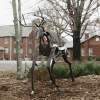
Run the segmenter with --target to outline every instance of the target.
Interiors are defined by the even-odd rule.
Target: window
[[[16,48],[14,48],[14,53],[16,53]]]
[[[7,48],[5,48],[5,53],[8,53],[9,51],[9,49]]]
[[[20,52],[22,55],[23,53],[23,49],[21,47]],[[14,48],[13,52],[16,54],[16,48]]]
[[[31,55],[32,51],[32,50],[33,49],[29,48],[29,52]]]
[[[98,37],[97,36],[96,41],[100,41],[100,38]]]
[[[8,38],[5,38],[4,41],[5,44],[8,44]]]
[[[93,49],[91,48],[89,48],[89,56],[93,56]]]
[[[12,42],[16,45],[16,41]]]
[[[70,57],[71,56],[70,51],[66,51],[68,52],[68,57]]]
[[[81,50],[81,55],[84,56],[85,56],[85,52],[83,48]]]
[[[30,46],[32,43],[32,41],[29,41]]]
[[[23,53],[23,49],[21,47],[20,52],[22,55]]]

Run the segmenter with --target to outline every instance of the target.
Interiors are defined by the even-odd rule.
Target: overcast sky
[[[11,1],[13,0],[0,0],[0,26],[3,25],[8,25],[13,24],[13,19],[12,9],[12,5]],[[38,7],[42,8],[41,7],[47,6],[47,4],[45,0],[21,0],[22,2],[22,13],[26,14],[24,13],[34,12]],[[96,16],[96,15],[97,14],[93,15]],[[92,18],[93,20],[93,17]]]
[[[13,24],[13,19],[12,9],[12,5],[11,1],[13,0],[0,0],[0,27],[2,25],[6,25]],[[23,10],[22,11],[23,13],[27,13],[30,12],[35,11],[36,8],[41,7],[45,4],[43,2],[39,3],[41,2],[38,2],[42,0],[21,0],[22,2],[22,6]]]

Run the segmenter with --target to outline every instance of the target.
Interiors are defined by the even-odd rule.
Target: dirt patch
[[[27,80],[16,80],[16,75],[12,73],[10,73],[0,72],[0,100],[100,100],[100,76],[91,75],[89,76],[83,76],[75,79],[75,82],[71,82],[71,80],[69,79],[62,79],[56,80],[57,85],[59,86],[59,91],[54,88],[54,86],[52,86],[50,81],[39,81],[39,80],[35,82],[35,92],[34,96],[31,96],[30,94],[31,90],[31,86],[30,81],[26,79]]]

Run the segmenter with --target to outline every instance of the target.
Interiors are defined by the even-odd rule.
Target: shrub
[[[74,77],[77,77],[82,76],[95,74],[96,75],[100,75],[100,65],[95,64],[95,63],[91,61],[85,64],[82,63],[73,65],[72,68],[73,73]],[[55,68],[54,72],[57,77],[62,78],[67,78],[65,77],[69,78],[70,76],[70,71],[68,67],[67,68],[62,66],[63,65],[59,65],[59,66]]]
[[[54,66],[54,73],[56,78],[64,78],[68,76],[66,75],[70,72],[68,72],[68,67],[62,64],[58,64]]]
[[[91,56],[89,56],[88,59],[88,61],[91,61],[95,59],[95,57]]]
[[[94,69],[95,65],[93,62],[87,62],[89,63],[85,64],[85,73],[84,74],[86,75],[95,74],[95,67]]]
[[[97,56],[96,61],[100,61],[100,57],[98,57]]]
[[[84,75],[84,71],[85,69],[84,64],[78,64],[74,65],[73,69],[73,73],[75,77],[82,76]]]
[[[100,75],[100,65],[96,64],[94,68],[95,72],[96,75]]]
[[[92,75],[92,74],[96,75],[100,75],[100,65],[95,64],[93,61],[89,61],[89,62],[85,64],[81,63],[73,65],[72,64],[72,69],[74,77],[76,77],[88,75]],[[59,63],[61,64],[55,64],[54,69],[54,74],[56,78],[70,78],[70,72],[69,68],[67,64],[63,64]],[[47,70],[46,67],[39,67],[39,69],[40,73],[39,71],[40,76],[44,76],[42,77],[47,76],[48,72],[46,73],[47,72],[43,70]]]

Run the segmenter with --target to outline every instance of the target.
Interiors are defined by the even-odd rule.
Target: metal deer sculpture
[[[44,22],[44,18],[42,18],[42,20],[40,24],[41,25],[34,24],[36,25],[38,29],[37,34],[37,36],[39,40],[39,54],[47,57],[48,59],[47,63],[47,67],[50,77],[50,78],[52,82],[52,85],[53,83],[55,87],[59,87],[56,85],[55,78],[53,72],[53,68],[55,63],[55,59],[60,56],[64,59],[64,63],[65,62],[69,65],[70,75],[71,78],[73,82],[74,81],[74,77],[72,72],[71,63],[70,61],[69,63],[67,56],[68,56],[67,47],[65,45],[62,47],[61,47],[58,45],[54,43],[50,43],[52,42],[52,38],[50,34],[51,33],[46,32],[43,27]],[[33,74],[36,63],[34,59],[33,61],[32,72],[32,95],[34,92],[34,85]]]

